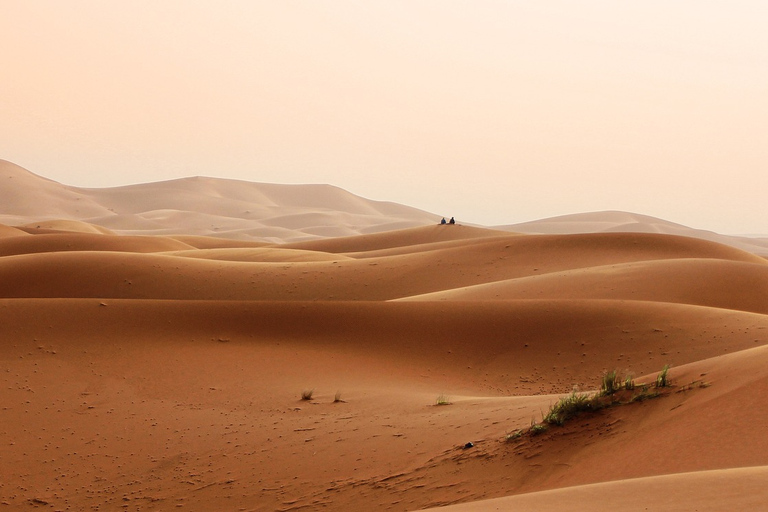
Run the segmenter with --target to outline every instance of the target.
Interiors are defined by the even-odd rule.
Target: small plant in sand
[[[659,388],[668,387],[671,385],[668,375],[669,365],[665,365],[662,370],[660,374],[656,377],[655,387]]]
[[[449,399],[446,395],[442,394],[440,394],[437,398],[435,404],[436,406],[450,405],[451,403]]]
[[[506,442],[510,442],[518,439],[522,437],[524,433],[523,429],[519,429],[513,432],[505,434],[505,440]]]
[[[593,393],[579,393],[575,386],[572,393],[561,398],[552,406],[546,414],[542,414],[542,423],[537,423],[532,418],[530,428],[524,430],[520,429],[505,435],[505,441],[509,442],[518,439],[527,434],[533,436],[540,434],[545,431],[549,425],[562,425],[570,419],[584,412],[595,411],[615,405],[622,405],[642,401],[660,396],[660,392],[655,390],[651,391],[651,385],[642,383],[638,392],[634,392],[636,385],[631,375],[627,375],[622,382],[618,377],[618,373],[614,370],[603,374],[600,389]],[[667,373],[670,365],[665,365],[655,382],[654,387],[659,388],[671,386]],[[699,382],[694,382],[686,388],[691,389]],[[704,387],[709,384],[702,383],[699,387]]]
[[[301,392],[301,399],[305,401],[309,401],[313,398],[314,389],[306,389]]]
[[[628,403],[641,402],[650,399],[660,397],[659,392],[655,391],[650,391],[649,385],[645,384],[640,387],[640,391],[637,393],[632,395]]]
[[[566,421],[584,411],[600,409],[600,404],[596,399],[599,395],[580,394],[574,391],[569,395],[561,398],[558,402],[553,405],[543,419],[543,422],[549,424],[563,425]]]
[[[619,380],[618,375],[616,370],[612,370],[604,373],[602,378],[600,392],[598,393],[602,396],[608,396],[612,395],[621,389],[621,385]]]
[[[334,403],[340,403],[344,402],[341,397],[341,391],[337,391],[335,394],[334,399]]]

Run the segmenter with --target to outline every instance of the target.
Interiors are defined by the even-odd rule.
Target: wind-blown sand
[[[757,510],[768,501],[768,407],[768,261],[754,253],[704,239],[659,233],[613,232],[529,235],[475,227],[430,225],[344,237],[276,243],[207,237],[185,231],[175,235],[119,234],[82,220],[40,221],[27,217],[13,226],[0,225],[0,509],[101,510],[419,510],[445,506],[456,511],[527,510]],[[539,435],[506,440],[506,434],[530,427],[563,393],[596,389],[604,371],[614,369],[649,384],[667,363],[673,385],[655,398],[587,413]],[[270,197],[289,200],[276,188]],[[130,200],[115,192],[114,202]],[[312,400],[300,400],[311,389]]]

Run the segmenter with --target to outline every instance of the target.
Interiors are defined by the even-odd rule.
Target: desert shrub
[[[535,436],[540,434],[546,431],[548,427],[544,424],[535,424],[530,427],[529,431],[532,436]]]
[[[626,377],[625,375],[624,385],[624,389],[628,390],[630,391],[635,389],[635,384],[634,380],[631,375],[627,375]]]
[[[451,403],[446,395],[442,394],[441,394],[437,397],[435,405],[441,406],[442,405],[450,405]]]
[[[311,389],[307,390],[306,389],[301,392],[301,399],[307,401],[311,400],[315,389]]]

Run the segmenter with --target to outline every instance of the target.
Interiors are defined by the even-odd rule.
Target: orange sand
[[[29,217],[13,226],[0,225],[0,509],[101,510],[417,510],[445,506],[457,511],[526,510],[757,510],[768,501],[768,406],[768,260],[755,254],[709,240],[661,233],[610,233],[527,235],[474,227],[435,225],[282,244],[206,237],[184,229],[177,235],[120,234],[83,220],[33,222]],[[537,436],[505,442],[505,434],[531,425],[565,392],[595,389],[604,370],[615,369],[649,383],[666,363],[674,385],[657,398],[587,414]],[[40,190],[59,198],[41,209],[68,208],[52,181]],[[130,189],[109,192],[117,202],[139,201]],[[269,197],[291,202],[277,187]],[[314,390],[311,401],[300,400],[304,390]],[[434,405],[441,394],[451,405]]]

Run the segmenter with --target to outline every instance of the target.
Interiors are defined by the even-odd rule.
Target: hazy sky
[[[556,1],[400,1],[0,0],[0,157],[67,185],[102,187],[201,175],[280,183],[330,183],[367,198],[400,202],[469,223],[506,224],[583,211],[625,210],[726,233],[768,233],[768,3],[763,1],[654,0]]]

